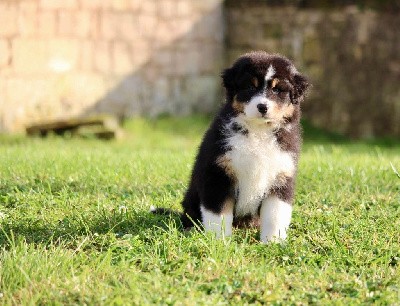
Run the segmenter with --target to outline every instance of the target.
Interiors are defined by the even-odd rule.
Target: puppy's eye
[[[254,76],[251,80],[253,90],[254,89],[258,88],[259,82],[257,78],[255,77]]]
[[[256,88],[258,87],[254,86],[254,84],[250,83],[251,84],[246,84],[246,86],[242,89],[247,90],[253,91],[258,89]]]
[[[282,92],[283,91],[279,88],[277,87],[273,87],[275,88],[272,88],[272,91],[274,94],[278,94]]]

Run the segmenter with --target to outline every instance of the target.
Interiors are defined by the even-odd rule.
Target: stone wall
[[[25,125],[36,121],[101,112],[111,112],[118,115],[147,114],[154,115],[162,113],[185,114],[194,111],[212,111],[220,98],[219,73],[222,64],[223,32],[222,0],[4,0],[0,0],[0,131],[21,131]]]
[[[257,49],[282,53],[293,59],[298,67],[309,75],[314,85],[310,98],[303,106],[304,116],[318,126],[357,137],[386,136],[400,136],[400,25],[399,10],[389,14],[387,7],[383,11],[361,10],[354,6],[312,7],[318,1],[208,0],[0,0],[0,131],[21,131],[26,124],[42,120],[107,112],[122,116],[136,114],[155,115],[164,113],[187,114],[194,111],[211,112],[221,103],[220,69],[226,65],[230,65],[237,56],[247,51]],[[283,3],[308,5],[300,9]]]
[[[310,99],[303,104],[304,116],[318,126],[355,137],[389,136],[400,137],[400,14],[367,10],[361,11],[354,6],[329,9],[312,8],[302,9],[291,7],[268,7],[265,1],[251,0],[228,1],[226,9],[226,35],[227,63],[232,62],[237,55],[249,50],[258,49],[285,54],[294,60],[297,66],[310,77],[314,85]]]

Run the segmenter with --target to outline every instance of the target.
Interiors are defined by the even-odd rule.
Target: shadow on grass
[[[131,212],[112,210],[114,211],[103,211],[99,214],[88,216],[88,213],[78,218],[71,216],[66,217],[55,222],[46,224],[40,221],[20,224],[16,223],[6,224],[0,228],[0,246],[10,247],[17,240],[22,240],[28,243],[51,245],[60,243],[74,249],[83,237],[89,237],[93,242],[93,246],[103,247],[113,240],[127,236],[138,236],[144,239],[152,235],[152,232],[167,230],[172,226],[181,229],[181,223],[178,214],[165,216],[157,215],[150,212]]]

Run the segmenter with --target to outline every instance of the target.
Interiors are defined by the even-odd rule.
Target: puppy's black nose
[[[266,114],[267,112],[267,105],[265,104],[261,104],[261,103],[257,105],[258,111],[262,114]]]

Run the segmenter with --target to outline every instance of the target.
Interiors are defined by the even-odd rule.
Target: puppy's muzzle
[[[266,104],[265,104],[259,103],[261,104],[257,104],[257,108],[259,112],[263,115],[265,115],[267,113],[268,109]]]

